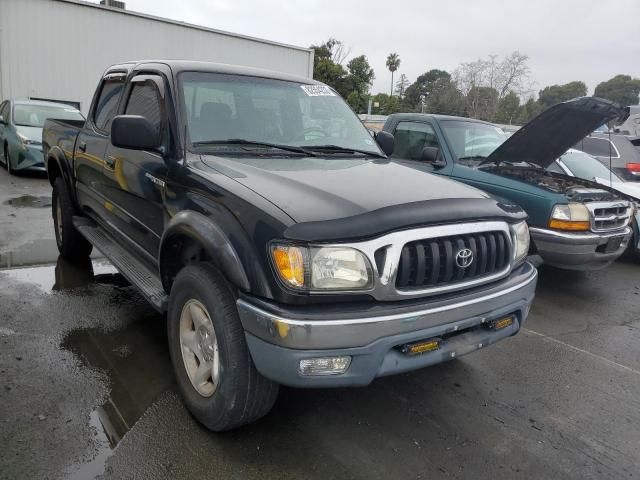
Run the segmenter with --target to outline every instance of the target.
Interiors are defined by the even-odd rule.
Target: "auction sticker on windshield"
[[[328,86],[322,85],[300,85],[304,92],[309,96],[335,96],[335,94]]]

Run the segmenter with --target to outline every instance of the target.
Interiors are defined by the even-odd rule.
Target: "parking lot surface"
[[[627,479],[640,477],[640,265],[624,259],[602,272],[576,273],[542,268],[534,307],[523,330],[513,338],[450,363],[399,376],[379,379],[367,388],[326,390],[283,389],[272,413],[257,423],[226,434],[211,434],[190,417],[177,395],[168,357],[164,322],[107,262],[97,255],[84,265],[72,265],[58,258],[50,218],[50,187],[45,178],[9,176],[0,170],[0,378],[0,478],[238,478],[369,478],[509,478]]]

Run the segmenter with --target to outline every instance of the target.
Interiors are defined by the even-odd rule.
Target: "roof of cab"
[[[300,76],[264,69],[229,64],[199,61],[183,60],[140,60],[119,63],[108,68],[105,73],[106,74],[116,71],[126,70],[128,72],[140,66],[152,64],[163,64],[168,66],[176,75],[182,72],[196,72],[215,73],[248,76],[281,80],[305,84],[313,84],[322,85],[322,83],[312,79]]]
[[[487,124],[490,125],[494,125],[488,122],[481,120],[471,118],[438,114],[422,113],[394,113],[388,117],[400,118],[404,120],[418,120],[428,118],[433,118],[437,120],[454,120]]]

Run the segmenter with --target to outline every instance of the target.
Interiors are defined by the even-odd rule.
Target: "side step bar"
[[[145,298],[157,310],[164,313],[167,309],[168,296],[165,292],[158,274],[156,273],[144,263],[137,259],[134,254],[128,251],[115,240],[101,227],[85,217],[73,217],[73,223],[77,230],[107,258],[126,279],[138,289]]]

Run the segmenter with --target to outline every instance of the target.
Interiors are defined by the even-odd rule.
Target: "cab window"
[[[150,81],[134,83],[124,112],[127,115],[137,115],[145,117],[154,127],[157,133],[161,133],[162,126],[161,117],[162,119],[160,97],[158,91],[154,83]]]
[[[124,77],[120,78],[108,78],[103,81],[98,99],[97,99],[93,114],[93,122],[98,129],[107,132],[110,130],[111,123],[116,113],[120,98],[122,94],[124,86]]]
[[[391,157],[415,160],[420,160],[422,157],[422,151],[424,147],[434,147],[439,148],[439,146],[435,131],[431,125],[426,123],[412,122],[400,122],[396,128],[394,133],[395,139],[394,151]]]

